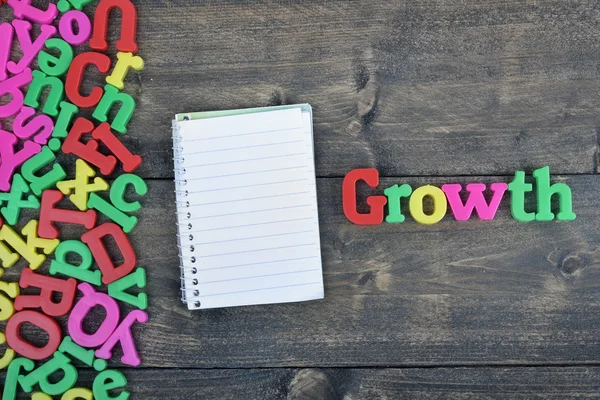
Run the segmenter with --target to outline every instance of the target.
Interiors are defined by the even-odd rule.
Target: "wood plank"
[[[574,367],[544,368],[489,368],[365,369],[344,368],[324,369],[268,369],[218,370],[128,369],[124,371],[129,383],[128,388],[134,397],[151,400],[199,398],[209,400],[324,400],[347,399],[359,400],[368,399],[494,399],[503,400],[541,398],[562,400],[597,397],[600,369],[596,367]],[[77,386],[90,387],[94,375],[85,370]],[[20,399],[30,398],[21,393]]]
[[[146,367],[198,367],[399,366],[523,364],[599,363],[600,343],[597,339],[597,309],[600,305],[600,250],[600,219],[595,188],[600,185],[600,176],[555,176],[572,187],[577,218],[574,222],[518,223],[510,217],[508,199],[503,200],[495,220],[458,223],[449,215],[435,226],[421,226],[410,219],[402,224],[359,228],[346,220],[341,211],[341,179],[325,178],[318,179],[318,190],[326,295],[325,301],[189,312],[179,300],[179,278],[173,191],[168,181],[150,181],[150,194],[140,215],[140,223],[131,236],[141,266],[147,268],[150,323],[134,329]],[[382,181],[382,187],[396,183],[429,184],[509,181],[510,177],[472,177],[432,178],[389,178]],[[19,266],[5,275],[15,280]],[[77,237],[76,230],[66,229],[67,237]]]
[[[313,0],[300,3],[275,1],[247,2],[220,0],[207,2],[138,0],[140,54],[146,59],[146,68],[139,73],[130,71],[125,90],[136,98],[139,105],[124,141],[129,148],[145,157],[145,164],[138,172],[145,177],[172,177],[170,123],[176,112],[223,109],[306,102],[313,105],[318,176],[338,177],[358,166],[377,166],[385,176],[432,175],[442,176],[507,174],[518,168],[551,165],[556,174],[594,173],[597,169],[600,84],[597,66],[600,62],[597,40],[600,30],[593,16],[598,4],[591,0],[558,1],[487,1],[484,8],[477,0],[445,3],[417,0],[389,2],[384,0],[336,2]],[[84,93],[103,79],[92,71],[87,73]],[[112,44],[117,36],[117,24],[111,24]],[[7,6],[2,8],[0,17],[9,14]]]

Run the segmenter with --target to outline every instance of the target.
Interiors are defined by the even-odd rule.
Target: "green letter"
[[[510,183],[508,187],[511,192],[511,212],[514,219],[520,222],[527,222],[535,220],[535,213],[529,213],[525,211],[525,192],[532,192],[532,184],[525,183],[525,171],[516,171],[514,180]]]
[[[572,210],[572,195],[571,190],[565,183],[556,183],[550,186],[550,170],[548,166],[546,167],[533,171],[533,175],[536,179],[537,201],[538,212],[536,215],[536,221],[549,221],[553,220],[555,215],[551,211],[551,199],[554,194],[559,194],[559,211],[556,215],[557,220],[573,221],[577,216]]]
[[[111,125],[111,128],[124,135],[127,131],[126,127],[134,112],[136,107],[134,99],[128,94],[120,92],[118,89],[111,85],[106,85],[104,88],[105,92],[92,117],[101,122],[107,122],[109,110],[117,103],[122,103]]]
[[[401,223],[405,221],[405,216],[402,214],[400,200],[403,197],[409,197],[412,192],[412,187],[406,183],[401,186],[395,185],[384,190],[384,194],[388,197],[388,215],[386,218],[386,223]]]
[[[38,109],[39,105],[39,100],[43,90],[47,87],[50,87],[46,102],[42,111],[46,114],[54,117],[58,116],[58,107],[64,96],[64,84],[58,77],[50,77],[43,73],[44,72],[34,70],[32,71],[33,79],[26,96],[24,100],[24,104],[30,107]]]

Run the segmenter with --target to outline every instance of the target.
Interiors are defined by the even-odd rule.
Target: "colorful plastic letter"
[[[35,109],[28,107],[22,107],[19,114],[18,114],[13,123],[13,131],[15,135],[21,139],[25,140],[34,136],[34,142],[44,145],[48,143],[48,141],[52,134],[54,127],[54,123],[52,119],[46,115],[38,115],[34,117],[36,112]],[[32,118],[28,123],[27,120],[31,118]]]
[[[136,321],[139,322],[144,323],[148,321],[148,316],[146,312],[139,310],[135,310],[130,312],[100,349],[96,350],[95,354],[98,358],[109,359],[112,357],[112,350],[119,342],[123,350],[123,355],[121,359],[121,362],[128,365],[138,366],[141,362],[136,349],[131,331],[131,327]]]
[[[58,4],[57,5],[61,13],[65,13],[71,9],[71,7],[75,8],[77,10],[82,10],[84,6],[94,1],[95,0],[59,0]]]
[[[32,395],[31,400],[53,400],[53,398],[47,394],[40,392],[34,392],[36,393],[32,393]]]
[[[78,373],[76,368],[71,364],[70,359],[60,352],[55,352],[53,358],[43,364],[35,370],[27,375],[18,378],[19,382],[26,392],[32,392],[35,385],[39,385],[40,389],[45,393],[51,395],[58,395],[65,392],[74,386],[78,378]],[[63,372],[59,375],[63,377],[57,382],[51,384],[50,377],[58,371]],[[56,379],[51,380],[56,382]]]
[[[564,183],[557,183],[550,185],[550,169],[548,166],[536,170],[532,173],[536,180],[537,202],[537,208],[536,221],[550,221],[554,219],[554,215],[551,209],[551,199],[553,195],[559,195],[559,211],[556,215],[556,220],[571,221],[575,219],[576,215],[572,210],[572,196],[571,189]]]
[[[119,8],[121,12],[121,34],[120,39],[116,44],[117,49],[121,52],[126,52],[137,53],[138,47],[136,43],[137,23],[137,14],[135,6],[128,0],[101,0],[96,9],[94,20],[93,35],[89,43],[91,48],[98,51],[107,51],[109,46],[106,40],[108,27],[108,23],[110,12],[115,8]]]
[[[4,292],[7,296],[1,293],[0,294],[0,321],[5,321],[9,319],[15,312],[13,303],[12,299],[16,298],[20,293],[20,289],[18,283],[14,282],[8,283],[0,280],[0,292]],[[1,345],[5,342],[0,342]]]
[[[66,336],[59,347],[59,351],[66,355],[68,355],[75,359],[80,361],[91,367],[93,366],[98,371],[105,369],[107,365],[106,361],[101,359],[96,359],[94,354],[94,350],[87,350],[82,347],[78,345],[68,336]]]
[[[59,57],[56,57],[44,51],[40,51],[38,58],[38,63],[41,70],[48,76],[62,76],[67,72],[74,56],[72,47],[64,40],[56,38],[46,40],[45,47],[49,49],[55,49],[59,51]]]
[[[87,244],[90,249],[99,268],[102,272],[102,283],[109,284],[129,274],[135,268],[136,262],[136,255],[127,235],[122,230],[118,225],[111,223],[105,223],[89,231],[82,235],[81,241]],[[109,236],[112,237],[117,245],[123,257],[123,261],[121,265],[115,266],[102,240]]]
[[[124,90],[124,80],[130,68],[140,72],[144,67],[144,61],[141,57],[132,55],[132,53],[118,52],[117,57],[118,60],[115,66],[111,75],[106,78],[106,82],[111,85],[120,90]]]
[[[11,363],[14,358],[16,354],[12,348],[8,347],[7,348],[4,354],[0,359],[0,370],[1,370],[7,367]],[[0,333],[0,344],[5,344],[6,342],[6,338],[4,334],[5,333]]]
[[[525,193],[532,191],[533,185],[525,182],[525,171],[516,171],[514,179],[508,186],[508,189],[511,193],[511,212],[514,219],[520,222],[529,222],[535,220],[535,213],[525,211]]]
[[[58,107],[64,96],[64,84],[58,77],[48,76],[41,71],[32,71],[33,80],[25,97],[24,104],[37,109],[39,108],[39,101],[43,91],[48,87],[50,88],[42,111],[46,114],[55,117],[58,115]]]
[[[24,178],[29,182],[31,190],[35,195],[40,196],[44,190],[55,186],[57,182],[63,180],[67,175],[60,163],[55,162],[56,158],[54,151],[60,150],[60,141],[57,139],[51,139],[48,146],[44,146],[39,153],[28,160],[22,165],[21,172]],[[53,162],[52,168],[42,176],[37,176],[36,173],[48,165]]]
[[[447,209],[447,202],[445,194],[440,188],[430,185],[426,185],[416,189],[411,196],[409,202],[409,206],[412,217],[419,223],[429,225],[437,223],[445,216]],[[430,215],[425,214],[423,210],[423,199],[427,196],[431,197],[433,201],[433,213]]]
[[[75,122],[70,132],[64,142],[61,150],[66,154],[74,154],[100,169],[101,174],[108,175],[114,171],[117,161],[113,155],[105,156],[98,151],[98,142],[91,140],[84,144],[81,140],[84,134],[91,133],[94,129],[93,123],[84,118],[78,118]]]
[[[4,131],[0,129],[0,191],[8,192],[11,187],[11,179],[16,169],[26,161],[41,151],[41,146],[38,144],[31,141],[25,141],[22,148],[16,152],[14,149],[18,141],[17,137],[11,133]]]
[[[88,348],[92,348],[97,347],[105,343],[118,326],[120,315],[119,307],[116,301],[106,294],[97,292],[88,283],[82,283],[78,285],[78,289],[83,293],[83,297],[79,300],[72,310],[68,322],[68,332],[74,342],[81,346]],[[94,334],[91,335],[84,332],[82,327],[83,321],[92,308],[99,305],[105,308],[106,314],[105,318]]]
[[[16,310],[21,310],[29,308],[41,308],[46,315],[58,317],[66,315],[70,311],[74,301],[77,282],[72,278],[64,280],[43,275],[39,275],[28,269],[23,269],[19,283],[20,287],[25,289],[31,287],[35,287],[40,289],[40,293],[36,295],[21,295],[16,298],[14,305]],[[54,295],[61,293],[60,301],[57,302],[53,301]]]
[[[89,194],[93,192],[108,190],[109,186],[105,180],[99,177],[95,177],[95,171],[84,161],[79,158],[76,162],[76,175],[75,179],[57,183],[58,189],[65,195],[69,195],[70,200],[79,210],[84,211],[88,209],[88,202]],[[95,178],[92,184],[88,183],[90,178]]]
[[[60,112],[58,117],[56,121],[54,130],[53,137],[58,138],[67,138],[68,134],[73,117],[79,112],[79,108],[71,103],[62,101],[60,104]]]
[[[111,125],[111,128],[124,135],[127,131],[127,125],[132,117],[136,107],[135,100],[129,94],[121,92],[116,88],[111,85],[106,85],[104,88],[105,92],[100,102],[92,115],[95,119],[101,122],[107,122],[109,111],[118,103],[121,105]]]
[[[144,268],[137,268],[134,272],[108,285],[108,294],[114,298],[132,305],[142,310],[147,309],[148,301],[146,293],[139,293],[137,296],[126,293],[125,290],[129,289],[134,286],[141,288],[146,287],[146,274]]]
[[[73,10],[65,13],[61,18],[59,24],[59,31],[61,36],[70,44],[76,46],[83,44],[89,39],[92,29],[90,19],[82,12],[77,10]],[[74,23],[76,23],[78,28],[78,32],[74,33]]]
[[[59,232],[54,225],[54,222],[60,222],[82,225],[91,230],[96,224],[97,216],[96,211],[90,210],[84,212],[61,209],[55,207],[64,197],[61,192],[52,190],[46,190],[42,195],[40,217],[38,233],[41,238],[56,239],[59,237]]]
[[[1,240],[0,243],[0,259],[2,262],[2,268],[9,268],[13,266],[20,259],[20,255],[11,251]],[[3,269],[2,272],[3,275]]]
[[[134,172],[142,163],[141,157],[137,155],[133,155],[111,131],[108,123],[102,123],[93,131],[92,136],[95,140],[99,141],[105,145],[122,164],[123,170],[128,173]]]
[[[20,88],[32,82],[33,76],[31,69],[25,68],[22,72],[7,79],[0,82],[0,98],[9,95],[12,97],[9,103],[0,106],[0,118],[9,118],[17,114],[20,110],[24,103],[24,96]]]
[[[107,370],[100,373],[95,377],[92,388],[93,388],[93,395],[95,400],[126,400],[130,398],[130,393],[126,391],[122,391],[118,396],[114,397],[109,395],[108,391],[127,386],[127,381],[124,375],[120,371],[114,370]]]
[[[85,96],[80,94],[80,86],[82,82],[85,69],[89,65],[95,65],[99,71],[103,74],[107,73],[110,69],[111,61],[107,55],[93,52],[87,52],[78,55],[74,58],[68,72],[65,85],[66,95],[71,102],[81,108],[87,109],[95,107],[101,100],[103,93],[102,88],[94,87],[89,95]]]
[[[46,261],[46,256],[42,254],[38,254],[37,249],[41,247],[46,255],[51,254],[58,245],[60,241],[37,238],[37,230],[38,222],[32,219],[22,230],[22,234],[28,238],[26,242],[6,223],[0,230],[0,241],[6,242],[18,253],[30,263],[29,267],[32,271],[37,269]]]
[[[49,25],[42,25],[40,34],[35,41],[31,41],[31,30],[32,26],[30,22],[22,20],[14,19],[12,23],[21,48],[23,53],[22,57],[18,63],[11,61],[7,62],[7,67],[8,71],[14,74],[20,73],[31,64],[43,47],[46,41],[56,34],[56,27]]]
[[[377,170],[373,168],[357,169],[351,171],[344,177],[342,190],[343,194],[343,207],[344,213],[348,219],[355,224],[360,225],[377,225],[382,223],[384,212],[384,206],[387,202],[386,196],[369,196],[366,201],[371,208],[371,212],[367,214],[358,213],[357,208],[356,185],[358,181],[363,181],[373,188],[377,187],[379,180],[379,175]]]
[[[22,369],[26,371],[31,371],[35,368],[35,364],[32,360],[25,358],[17,358],[12,361],[9,366],[7,372],[5,382],[4,390],[2,396],[2,400],[15,400],[17,393],[18,378],[20,374]]]
[[[20,215],[21,209],[25,208],[34,209],[39,209],[40,205],[39,201],[36,196],[30,194],[25,200],[22,196],[30,192],[30,187],[21,176],[20,174],[15,174],[13,180],[11,189],[9,193],[0,193],[0,206],[5,202],[7,203],[0,210],[6,221],[12,225],[16,225]]]
[[[130,174],[122,174],[115,180],[111,186],[110,193],[110,200],[117,208],[124,212],[137,212],[141,207],[140,201],[127,202],[125,199],[125,195],[128,185],[132,184],[135,193],[141,196],[145,196],[147,194],[148,188],[144,180],[136,175]]]
[[[493,220],[503,196],[508,187],[507,183],[502,183],[498,182],[491,185],[491,189],[493,196],[488,205],[483,194],[486,188],[485,184],[478,183],[468,184],[466,190],[470,194],[464,206],[459,194],[463,187],[459,184],[446,184],[441,187],[445,193],[456,220],[459,221],[465,221],[470,218],[474,209],[475,209],[480,220]]]
[[[88,202],[88,206],[90,209],[94,209],[110,218],[114,222],[120,225],[125,233],[130,233],[137,224],[138,222],[138,218],[134,216],[129,216],[118,209],[99,196],[94,193],[91,193]]]
[[[0,26],[0,82],[8,78],[6,67],[9,60],[13,42],[14,31],[12,25],[9,23],[2,23]]]
[[[56,321],[42,313],[30,310],[26,310],[15,313],[13,317],[8,320],[6,327],[6,336],[8,345],[19,354],[32,360],[42,360],[51,356],[58,348],[62,339],[60,327]],[[26,322],[34,325],[40,329],[45,331],[48,336],[48,341],[46,345],[40,348],[33,345],[23,339],[20,334],[20,326]]]
[[[51,261],[50,272],[52,275],[61,274],[87,282],[97,286],[101,286],[101,272],[97,270],[90,270],[93,263],[93,258],[90,250],[84,243],[74,240],[68,240],[60,243],[55,252],[55,260]],[[67,255],[70,253],[76,253],[81,259],[81,264],[77,266],[67,262]]]
[[[72,388],[66,392],[62,395],[61,400],[93,400],[93,393],[91,390],[84,388]]]
[[[49,4],[47,10],[41,10],[31,5],[31,0],[8,0],[8,5],[13,8],[14,14],[15,17],[21,19],[28,19],[39,24],[49,24],[54,21],[54,20],[58,14],[57,6],[51,3]]]
[[[400,185],[402,186],[395,185],[384,190],[384,194],[386,195],[388,204],[388,215],[386,218],[386,223],[401,223],[405,221],[405,217],[401,210],[401,206],[400,199],[403,197],[409,197],[412,192],[412,187],[407,184]]]

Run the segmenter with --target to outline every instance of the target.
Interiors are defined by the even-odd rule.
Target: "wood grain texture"
[[[570,367],[560,368],[504,368],[497,368],[365,369],[346,368],[342,369],[299,369],[190,370],[152,369],[124,370],[133,399],[155,400],[178,399],[230,400],[365,400],[398,399],[486,399],[509,400],[542,399],[565,400],[597,397],[600,370],[596,368]],[[90,386],[92,378],[90,374],[84,372],[79,383],[83,386]],[[31,398],[22,394],[19,399]]]
[[[142,369],[126,369],[134,399],[200,398],[205,399],[480,399],[561,399],[597,397],[599,373],[598,309],[600,305],[600,215],[598,208],[600,125],[600,4],[594,0],[452,1],[443,0],[255,1],[245,0],[135,0],[139,14],[138,42],[147,67],[142,71],[129,73],[125,89],[139,104],[123,143],[145,159],[139,174],[149,180],[150,190],[132,239],[141,266],[147,268],[150,323],[133,329],[144,363]],[[180,302],[174,202],[170,121],[176,112],[226,109],[305,102],[313,106],[320,220],[326,290],[325,301],[190,312]],[[506,199],[494,221],[458,223],[449,216],[433,227],[409,222],[368,228],[351,225],[341,213],[341,176],[356,167],[377,167],[386,178],[380,184],[408,183],[412,185],[504,181],[516,170],[546,166],[573,189],[576,222],[519,224],[510,217]],[[88,71],[83,91],[103,82],[101,76]],[[43,343],[40,332],[26,330],[26,336]],[[5,274],[16,281],[21,263]],[[78,237],[78,228],[64,227],[66,236]],[[7,18],[7,6],[0,7],[0,23]],[[59,161],[72,166],[74,157],[62,157]],[[118,32],[112,23],[110,37],[113,44]],[[118,351],[110,365],[120,367]],[[88,321],[87,329],[96,327],[99,319]]]
[[[326,294],[326,300],[293,304],[246,307],[189,312],[179,300],[179,277],[173,194],[170,181],[150,181],[150,194],[140,215],[140,224],[130,236],[139,257],[139,266],[147,268],[150,322],[134,329],[146,367],[215,368],[349,366],[415,366],[517,364],[599,364],[600,344],[597,339],[597,309],[600,305],[600,255],[596,190],[589,190],[600,185],[599,176],[555,176],[556,180],[568,183],[574,192],[574,208],[579,217],[574,222],[518,223],[510,217],[508,198],[504,200],[494,221],[457,222],[449,215],[435,226],[421,226],[410,219],[404,224],[358,227],[345,220],[341,208],[341,178],[321,178],[317,180]],[[432,178],[387,178],[380,183],[383,188],[394,183],[430,184],[508,181],[510,177],[484,177]],[[18,271],[16,267],[6,274],[10,277]],[[65,228],[66,237],[75,233]]]
[[[147,62],[143,71],[129,73],[125,91],[133,95],[139,106],[123,142],[145,158],[139,173],[145,177],[172,178],[171,121],[174,113],[308,102],[314,106],[317,176],[338,177],[358,166],[377,166],[384,176],[415,176],[490,175],[511,173],[516,169],[550,165],[555,173],[567,174],[596,173],[597,166],[600,90],[598,6],[595,0],[552,1],[487,1],[484,6],[477,0],[453,2],[439,0],[369,1],[246,1],[138,0],[140,54]],[[87,72],[83,92],[104,81],[92,70]],[[111,44],[118,37],[117,24],[111,24]]]

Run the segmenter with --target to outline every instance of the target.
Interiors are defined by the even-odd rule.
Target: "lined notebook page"
[[[180,245],[184,274],[184,292],[190,308],[211,308],[259,304],[291,302],[324,298],[318,222],[311,113],[299,107],[294,108],[178,122],[178,131],[180,139],[179,168],[183,173],[185,182],[178,186],[178,192],[186,197],[179,198]]]

